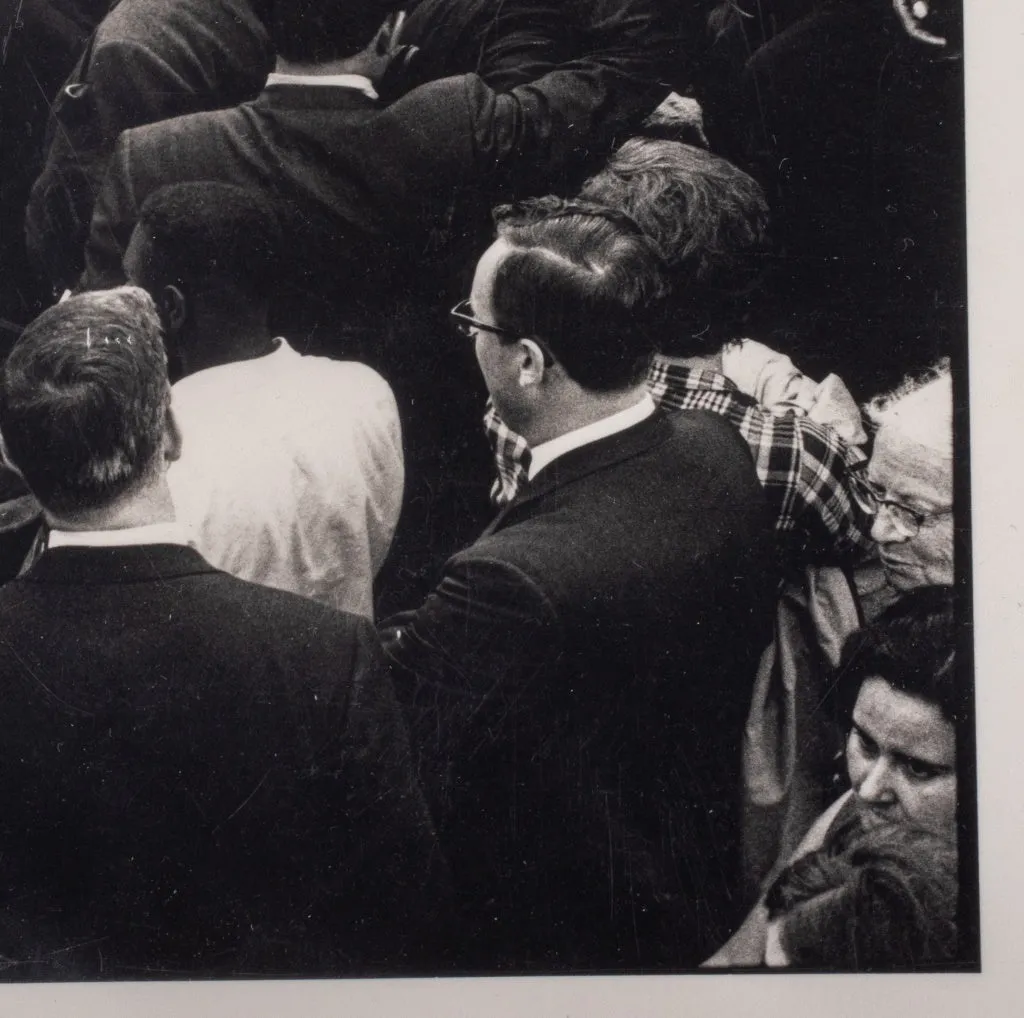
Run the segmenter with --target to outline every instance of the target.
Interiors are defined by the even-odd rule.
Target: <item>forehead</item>
[[[871,457],[867,470],[869,478],[884,489],[889,496],[941,507],[948,506],[952,500],[953,485],[951,443],[948,451],[930,447],[914,439],[896,422],[886,422],[877,432]]]
[[[505,239],[498,238],[483,254],[477,264],[474,276],[471,293],[471,301],[475,313],[479,315],[484,308],[489,308],[492,294],[494,277],[498,267],[510,249]]]
[[[882,678],[870,677],[862,684],[853,713],[853,722],[863,731],[884,751],[897,753],[935,763],[952,765],[955,758],[955,732],[952,724],[944,718],[938,706],[894,689]]]

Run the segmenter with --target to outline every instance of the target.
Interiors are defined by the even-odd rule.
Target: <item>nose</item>
[[[908,536],[897,527],[887,506],[879,504],[871,529],[871,537],[878,544],[896,543],[906,541]]]
[[[885,757],[879,757],[864,776],[855,791],[858,797],[865,802],[876,805],[882,805],[895,802],[895,793],[892,778],[892,765]]]

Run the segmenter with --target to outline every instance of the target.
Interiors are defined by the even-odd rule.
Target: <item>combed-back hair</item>
[[[268,0],[267,29],[276,53],[288,61],[303,64],[317,64],[355,55],[368,45],[387,16],[403,6],[395,0]]]
[[[588,202],[543,198],[495,209],[498,236],[512,248],[498,265],[493,283],[492,302],[497,325],[520,336],[537,338],[553,355],[568,375],[584,388],[595,391],[616,391],[636,384],[645,377],[657,342],[651,314],[667,288],[660,256],[636,223],[624,213]]]
[[[848,727],[861,686],[867,678],[878,677],[900,692],[937,706],[946,720],[957,726],[965,721],[966,693],[956,669],[956,630],[954,590],[951,586],[933,585],[920,587],[905,593],[873,622],[849,636],[844,644],[831,692],[839,719],[844,728]]]
[[[753,178],[728,161],[701,148],[675,141],[639,137],[628,140],[610,157],[603,169],[585,183],[579,196],[621,211],[633,218],[656,247],[665,263],[672,291],[671,320],[663,342],[665,352],[686,355],[700,354],[738,337],[737,332],[763,280],[771,248],[769,236],[770,215],[763,189]]]
[[[769,889],[765,900],[769,921],[780,920],[780,941],[791,965],[847,971],[928,969],[944,966],[956,959],[957,937],[958,870],[956,845],[949,840],[907,824],[885,824],[858,834],[837,851],[831,844],[800,858],[783,871]]]
[[[14,346],[0,374],[0,428],[9,460],[21,471],[30,489],[44,507],[61,514],[104,507],[148,475],[161,452],[170,397],[165,354],[157,310],[148,294],[135,286],[82,293],[46,310],[26,328]]]
[[[210,181],[195,181],[162,187],[150,194],[142,205],[136,227],[146,240],[146,256],[142,279],[135,280],[151,291],[168,284],[178,285],[191,294],[228,281],[242,293],[263,299],[273,283],[281,250],[282,232],[278,211],[269,199],[259,192],[235,185]]]

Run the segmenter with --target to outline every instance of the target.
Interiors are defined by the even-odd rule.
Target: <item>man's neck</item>
[[[260,311],[250,315],[240,315],[234,311],[222,313],[199,310],[191,331],[182,344],[182,366],[186,375],[217,366],[266,356],[277,348],[270,331],[266,311]]]
[[[588,392],[575,395],[570,393],[549,413],[524,427],[522,433],[528,444],[532,448],[605,419],[634,406],[643,399],[646,393],[645,385],[641,384],[626,390],[622,390],[612,393],[600,393]]]
[[[44,509],[44,518],[51,529],[72,532],[89,532],[130,529],[162,523],[173,523],[176,517],[169,487],[164,473],[160,478],[128,493],[104,507],[67,514],[56,514]]]

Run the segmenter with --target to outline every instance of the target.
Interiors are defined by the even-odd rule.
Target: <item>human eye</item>
[[[890,512],[900,525],[907,528],[919,528],[925,519],[924,515],[904,505],[898,503],[890,502],[886,504]]]
[[[877,743],[866,733],[855,725],[851,728],[850,737],[854,742],[859,751],[865,756],[874,758],[878,756],[879,751]]]
[[[902,768],[911,780],[921,782],[932,780],[944,774],[947,769],[939,765],[929,763],[909,756],[901,761]]]

